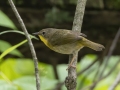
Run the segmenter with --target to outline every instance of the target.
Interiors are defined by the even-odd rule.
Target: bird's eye
[[[43,35],[45,35],[45,32],[42,32]]]

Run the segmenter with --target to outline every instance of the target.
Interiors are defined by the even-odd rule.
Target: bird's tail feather
[[[83,38],[82,43],[85,47],[88,47],[96,51],[100,51],[104,49],[105,47],[102,45],[91,41],[85,38]]]

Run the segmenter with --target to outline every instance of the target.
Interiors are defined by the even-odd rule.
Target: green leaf
[[[6,79],[1,75],[0,74],[0,79],[5,79],[8,83],[11,79],[12,80],[21,76],[22,76],[19,72],[18,68],[19,69],[18,67],[23,65],[16,66],[19,64],[17,64],[17,60],[12,58],[10,58],[5,60],[4,61],[1,65],[1,71],[7,79]]]
[[[110,86],[114,81],[114,77],[113,79],[111,76],[108,77],[99,82],[95,88],[95,90],[108,90]]]
[[[58,71],[59,78],[61,82],[64,81],[65,77],[67,76],[67,72],[66,69],[68,66],[64,64],[60,64],[62,65],[57,65],[57,73]]]
[[[16,73],[22,74],[21,75],[34,75],[34,65],[32,59],[27,59],[27,58],[18,58],[18,59],[16,59],[14,67],[15,65]],[[25,67],[21,67],[21,66],[25,66]],[[26,67],[26,68],[25,67]]]
[[[80,59],[80,63],[79,61],[78,65],[81,70],[85,68],[85,67],[93,62],[97,57],[96,55],[92,54],[87,54],[89,55],[85,55],[82,59],[81,61]]]
[[[0,62],[2,58],[9,53],[18,47],[27,42],[27,40],[25,40],[9,48],[3,52],[0,56]]]
[[[59,81],[62,82],[64,81],[68,73],[66,70],[68,66],[69,65],[63,64],[59,64],[61,65],[57,65],[57,71],[58,73]],[[66,90],[66,88],[64,84],[62,87],[62,90]]]
[[[53,90],[53,89],[56,85],[58,81],[56,80],[50,79],[46,77],[41,77],[41,90]]]
[[[4,80],[0,80],[0,90],[18,90],[16,86],[8,83]]]
[[[9,58],[5,60],[4,61],[1,65],[1,71],[11,80],[12,80],[18,77],[26,75],[34,75],[34,65],[32,59],[20,58],[15,59],[17,58]],[[41,73],[40,72],[40,76],[43,76],[44,78],[44,76],[50,79],[54,80],[55,79],[54,74],[53,67],[51,65],[38,62],[40,63],[38,63],[39,65],[39,69]],[[24,67],[21,67],[22,66]]]
[[[119,85],[114,89],[116,90],[120,90],[120,85]]]
[[[44,76],[50,79],[55,79],[54,73],[52,65],[47,64],[43,63],[38,63],[39,69],[41,73],[40,72],[40,76]]]
[[[30,59],[21,58],[17,59],[13,58],[10,58],[5,60],[3,61],[5,62],[1,63],[1,72],[5,74],[4,75],[5,78],[2,77],[3,75],[0,75],[0,76],[0,81],[4,81],[5,80],[6,82],[7,82],[9,83],[5,85],[11,84],[12,86],[13,84],[13,88],[17,87],[16,88],[18,89],[8,89],[9,90],[36,90],[36,83],[34,73],[34,65],[32,60]],[[41,73],[43,73],[45,74],[40,77],[41,86],[41,90],[53,90],[53,89],[56,85],[58,81],[58,80],[55,79],[50,77],[51,75],[55,76],[52,74],[54,74],[52,70],[50,70],[53,68],[51,67],[53,66],[49,65],[42,63],[40,63],[38,64],[43,66],[39,66],[39,69]],[[4,90],[5,89],[0,89],[0,90]],[[1,79],[5,79],[4,80],[1,80]],[[48,72],[52,71],[51,72],[51,73]],[[2,85],[1,82],[0,85]],[[52,68],[50,69],[48,68]]]
[[[9,28],[13,29],[17,29],[14,24],[9,18],[7,15],[5,15],[0,9],[0,26],[8,27]]]
[[[13,80],[20,77],[27,75],[34,75],[34,65],[32,60],[31,59],[19,58],[20,59],[13,58],[9,58],[5,60],[4,61],[1,65],[1,71],[4,75],[5,76],[1,75],[0,74],[0,79],[4,79],[8,82],[11,80]]]
[[[1,40],[0,41],[0,52],[3,52],[7,49],[11,47],[12,47],[12,45],[5,41]],[[23,55],[16,49],[15,49],[8,54],[10,54],[15,55],[19,57],[23,57]]]
[[[33,76],[26,76],[18,78],[12,82],[17,86],[21,88],[21,90],[36,90],[35,79],[35,77]]]
[[[35,79],[35,77],[33,76],[25,76],[20,78],[19,78],[13,81],[13,83],[22,88],[20,89],[22,90],[36,90]],[[52,80],[46,77],[41,77],[40,81],[41,79],[41,90],[53,90],[53,89],[57,83],[57,80]]]

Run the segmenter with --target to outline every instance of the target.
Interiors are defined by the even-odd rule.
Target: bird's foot
[[[76,66],[69,64],[67,69],[66,70],[70,69],[71,67],[76,68]]]

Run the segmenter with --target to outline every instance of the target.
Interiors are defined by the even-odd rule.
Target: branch
[[[83,19],[84,13],[86,2],[86,0],[78,0],[76,8],[75,16],[74,17],[73,26],[72,30],[77,32],[81,32],[81,30]],[[65,85],[67,88],[67,90],[76,90],[76,79],[77,75],[76,72],[76,68],[70,67],[68,70],[68,76],[67,76],[65,81]],[[74,59],[74,62],[71,64],[74,66],[76,66],[77,63],[78,53],[77,51],[75,52],[71,55],[69,55],[69,65],[72,59]]]
[[[96,60],[95,60],[90,64],[81,71],[77,73],[77,76],[81,75],[81,74],[93,66],[99,59],[98,57]]]
[[[83,73],[93,66],[98,60],[99,62],[100,56],[103,60],[103,58],[106,54],[106,50],[107,50],[106,48],[105,51],[101,54],[103,55],[98,56],[93,62],[84,68],[84,69],[77,73],[77,76],[81,75]],[[62,82],[57,85],[56,86],[54,90],[58,90],[58,88],[62,87],[64,84],[64,82]]]
[[[85,87],[86,88],[80,89],[83,90],[88,90],[88,88],[91,90],[91,88],[95,87],[99,82],[110,75],[115,69],[119,64],[120,62],[120,58],[111,69],[106,75],[100,78],[92,84]],[[92,90],[93,90],[93,89],[92,88]]]
[[[116,79],[113,84],[114,85],[110,85],[112,86],[108,89],[110,90],[114,90],[116,86],[120,83],[120,71]]]
[[[39,75],[38,64],[36,55],[32,42],[30,37],[25,26],[23,21],[20,16],[12,0],[8,0],[12,9],[16,16],[21,26],[22,30],[23,30],[28,41],[28,42],[31,52],[34,62],[35,70],[36,80],[36,84],[37,90],[40,90],[40,84]]]
[[[120,28],[119,28],[117,33],[113,41],[111,46],[110,47],[107,57],[104,63],[105,63],[102,71],[100,75],[100,79],[101,78],[108,64],[109,59],[113,52],[116,46],[118,39],[119,41],[120,32]]]
[[[115,48],[120,35],[120,27],[113,41],[111,47],[110,45],[110,49],[108,53],[107,58],[104,65],[103,70],[102,70],[98,79],[98,81],[102,78],[107,76],[111,73],[113,73],[111,72],[115,70],[112,70],[116,67],[114,65],[113,67],[107,75],[103,76],[102,76],[108,64],[110,56],[112,55],[113,51]],[[90,90],[93,90],[95,87],[97,83],[93,85]],[[104,62],[103,61],[103,63],[104,63]],[[117,63],[116,62],[116,64],[117,64]]]
[[[74,17],[73,26],[72,30],[74,31],[78,31],[81,32],[82,25],[84,13],[87,0],[78,0],[76,8],[75,16]]]
[[[108,40],[106,47],[106,48],[102,54],[101,59],[100,57],[99,65],[97,71],[95,75],[95,77],[93,81],[94,82],[98,79],[99,79],[100,74],[99,76],[99,74],[101,70],[102,65],[104,61],[104,58],[107,54],[109,50],[110,46],[110,42]]]
[[[79,72],[78,71],[77,76],[81,75],[83,73],[94,65],[99,59],[99,57],[95,60],[89,65],[85,68]],[[54,90],[58,90],[58,88],[62,87],[64,84],[64,82],[59,83],[57,86],[56,86]]]

